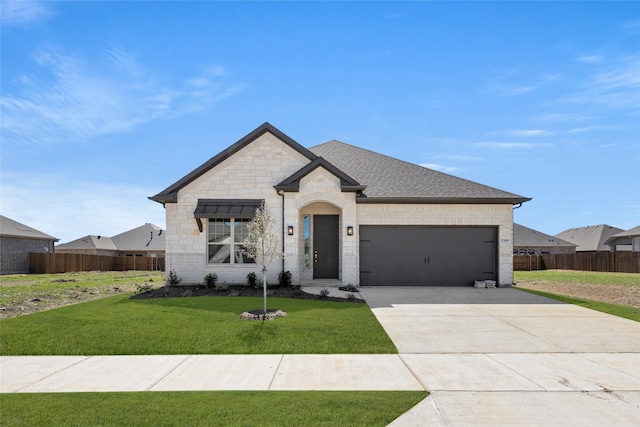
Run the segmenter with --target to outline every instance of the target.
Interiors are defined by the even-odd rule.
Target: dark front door
[[[313,215],[313,279],[338,279],[339,269],[339,255],[338,257],[339,241],[338,231],[339,223],[339,215]]]

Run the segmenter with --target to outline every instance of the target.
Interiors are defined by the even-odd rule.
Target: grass
[[[427,392],[350,392],[304,391],[242,392],[231,391],[227,392],[150,392],[128,393],[71,393],[49,394],[0,394],[1,411],[0,415],[3,426],[45,426],[54,425],[77,426],[201,426],[210,425],[233,426],[346,426],[385,426],[429,395]]]
[[[620,305],[578,298],[546,292],[518,287],[519,290],[546,297],[567,303],[576,305],[595,310],[606,313],[640,322],[640,309],[627,306]]]
[[[115,296],[0,321],[2,336],[0,355],[69,355],[224,354],[318,354],[397,353],[397,350],[367,305],[352,303],[275,298],[268,298],[269,307],[284,310],[289,316],[266,322],[241,320],[239,316],[242,312],[262,307],[262,299],[251,297],[206,297],[143,299],[130,300],[125,296]]]
[[[514,272],[514,277],[516,281],[548,281],[572,283],[591,283],[607,285],[609,284],[620,285],[640,286],[640,274],[634,273],[620,273],[598,272],[563,270],[540,270],[538,271],[518,271]]]

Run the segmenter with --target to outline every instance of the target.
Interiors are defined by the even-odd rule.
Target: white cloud
[[[451,166],[442,165],[433,163],[423,163],[425,164],[420,164],[420,166],[430,169],[448,173],[453,172],[459,169],[459,168]]]
[[[139,125],[161,118],[169,118],[204,109],[240,90],[243,85],[227,83],[223,67],[218,66],[206,68],[198,77],[188,79],[178,84],[172,84],[164,77],[140,64],[134,56],[120,49],[115,48],[104,52],[96,59],[56,52],[39,52],[32,58],[46,73],[21,74],[15,77],[14,81],[21,84],[21,90],[17,93],[4,94],[0,101],[2,116],[2,142],[9,144],[46,144],[82,140],[109,134],[128,131]]]
[[[640,99],[638,95],[640,89],[640,55],[625,56],[613,62],[600,62],[593,64],[593,69],[584,79],[577,90],[571,93],[565,98],[566,102],[581,104],[593,104],[601,107],[617,109],[627,109],[631,108],[635,110],[640,106]]]
[[[473,144],[474,146],[482,148],[499,149],[531,149],[540,147],[544,146],[548,146],[551,144],[541,144],[518,142],[478,142]]]
[[[61,244],[89,234],[112,236],[150,222],[165,229],[164,209],[160,205],[147,199],[148,195],[155,194],[156,190],[130,185],[93,182],[82,179],[64,179],[57,176],[41,175],[15,175],[3,173],[3,180],[1,197],[2,207],[2,214],[60,239]]]
[[[598,55],[585,55],[578,58],[577,59],[578,62],[587,63],[596,63],[601,62],[605,59],[602,56]]]
[[[17,0],[12,1],[2,0],[0,3],[0,11],[1,21],[3,25],[16,26],[20,26],[52,16],[54,13],[51,7],[51,2],[39,1]]]
[[[523,130],[507,130],[492,132],[493,134],[497,134],[514,137],[534,137],[547,136],[555,134],[557,132],[537,129],[525,129]]]
[[[565,132],[568,134],[579,133],[583,133],[595,131],[619,131],[621,127],[610,125],[592,125],[594,126],[589,126],[577,128],[573,128]]]

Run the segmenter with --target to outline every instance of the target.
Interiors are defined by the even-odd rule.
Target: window
[[[303,219],[304,229],[304,269],[311,269],[310,260],[310,216],[305,214]]]
[[[234,218],[225,219],[213,218],[208,220],[209,225],[208,232],[208,262],[216,264],[234,264],[253,263],[252,259],[246,256],[243,252],[244,247],[242,243],[247,236],[247,227],[251,220],[249,219],[232,219]]]

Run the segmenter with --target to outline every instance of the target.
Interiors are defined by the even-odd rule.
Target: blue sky
[[[568,228],[607,223],[628,230],[640,222],[640,2],[150,2],[3,2],[1,40],[1,214],[67,241],[91,234],[111,236],[149,222],[165,227],[163,206],[147,200],[267,120],[306,147],[335,139],[534,199],[515,211],[515,222],[553,235]]]

